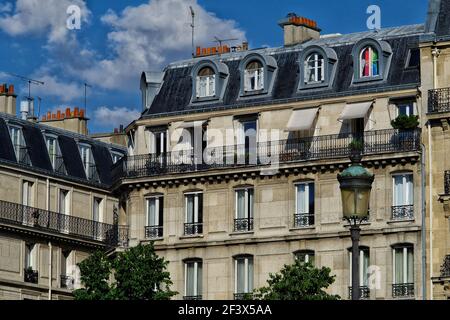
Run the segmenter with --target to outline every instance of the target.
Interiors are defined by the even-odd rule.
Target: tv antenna
[[[87,87],[92,88],[92,86],[85,82],[84,85],[84,104],[85,114],[87,114]]]
[[[214,36],[214,40],[215,38],[214,42],[217,42],[221,48],[223,42],[235,41],[240,40],[236,38],[222,39],[221,39],[216,36]]]
[[[27,82],[28,84],[28,99],[31,99],[31,86],[32,84],[37,85],[44,85],[44,82],[39,80],[33,79],[23,76],[11,73],[5,73],[11,76],[15,77]]]
[[[192,21],[190,25],[190,26],[192,30],[192,57],[196,56],[195,55],[194,39],[195,29],[195,13],[192,7],[193,6],[189,6],[190,11],[191,15]]]

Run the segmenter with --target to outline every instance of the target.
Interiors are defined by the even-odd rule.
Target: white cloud
[[[6,13],[12,11],[12,3],[8,2],[4,3],[0,3],[0,13]]]
[[[69,82],[59,79],[58,77],[47,74],[36,74],[34,77],[44,82],[44,86],[40,86],[36,88],[33,88],[33,90],[40,91],[43,95],[51,97],[56,97],[63,103],[67,103],[80,98],[83,94],[84,90],[80,84],[73,82]]]
[[[105,106],[101,106],[94,111],[94,120],[98,125],[112,127],[110,126],[118,127],[121,125],[127,125],[134,120],[140,118],[140,113],[138,110],[130,109],[123,107],[114,107],[110,108]]]
[[[49,43],[60,43],[66,40],[70,30],[67,29],[66,22],[68,16],[66,12],[69,5],[77,5],[81,11],[81,21],[87,23],[91,14],[84,1],[85,0],[17,0],[15,6],[14,12],[12,12],[12,6],[7,4],[3,7],[7,13],[0,16],[0,29],[11,36],[34,35],[45,35]]]

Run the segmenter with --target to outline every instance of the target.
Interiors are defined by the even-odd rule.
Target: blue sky
[[[212,46],[214,37],[247,39],[252,49],[263,46],[282,46],[283,33],[276,22],[290,12],[316,20],[323,33],[348,33],[366,30],[367,7],[374,4],[380,6],[382,28],[410,24],[424,23],[427,10],[427,0],[317,0],[313,1],[291,0],[146,0],[113,1],[97,0],[0,0],[0,83],[14,83],[18,89],[19,99],[26,94],[24,83],[4,73],[13,73],[43,80],[45,85],[32,88],[32,95],[42,97],[41,115],[48,110],[64,109],[68,106],[84,106],[83,83],[93,85],[88,94],[88,115],[90,119],[90,132],[107,132],[121,124],[127,125],[130,120],[138,116],[141,108],[140,103],[139,78],[143,70],[161,71],[168,62],[189,57],[191,50],[188,6],[192,5],[197,13],[197,45]],[[67,30],[66,25],[66,8],[75,3],[81,10],[81,30]]]

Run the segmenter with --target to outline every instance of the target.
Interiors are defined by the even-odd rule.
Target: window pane
[[[395,272],[395,276],[394,283],[396,284],[400,284],[404,282],[403,279],[403,248],[398,248],[394,249],[395,254],[394,257],[395,261],[394,262]]]
[[[239,219],[244,218],[246,217],[245,210],[245,190],[238,190],[237,193],[237,218]]]
[[[195,294],[195,283],[194,279],[195,275],[194,270],[194,263],[192,262],[186,264],[187,266],[187,275],[186,282],[187,280],[186,287],[186,295],[189,296],[194,296]]]
[[[408,248],[407,253],[407,270],[408,274],[407,275],[407,279],[408,283],[414,283],[414,263],[413,248]]]
[[[252,292],[253,290],[253,260],[252,258],[248,258],[248,288],[247,292]]]
[[[193,223],[194,221],[194,195],[187,195],[186,198],[187,199],[186,206],[186,222],[189,223]]]
[[[157,224],[157,214],[158,214],[156,206],[157,198],[147,199],[148,205],[148,221],[147,219],[148,226],[156,226]]]
[[[238,259],[237,260],[237,265],[236,263],[237,268],[236,273],[237,271],[237,284],[236,293],[241,293],[245,292],[245,259],[240,259],[242,258]]]

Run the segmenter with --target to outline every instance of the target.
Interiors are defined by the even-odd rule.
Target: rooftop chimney
[[[282,19],[278,24],[283,28],[284,32],[284,46],[292,46],[298,44],[300,44],[312,39],[319,39],[321,29],[318,28],[316,21],[312,20],[302,17],[297,16],[295,13],[289,13],[286,18]]]
[[[15,116],[16,114],[16,100],[17,96],[14,92],[14,87],[11,83],[9,86],[6,84],[0,84],[0,112],[7,113]]]
[[[58,110],[53,113],[48,111],[46,115],[43,115],[40,122],[50,126],[63,129],[81,134],[86,135],[88,134],[87,129],[87,122],[89,119],[85,117],[85,110],[75,107],[72,112],[71,108],[67,108],[64,110]]]

